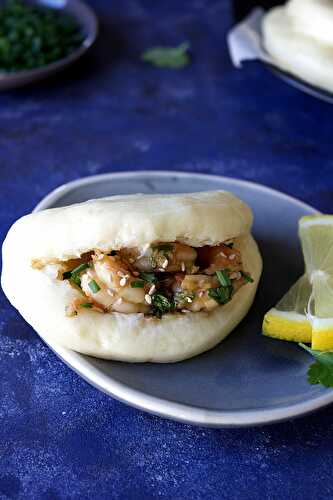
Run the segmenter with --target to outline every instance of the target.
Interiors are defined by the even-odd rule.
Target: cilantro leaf
[[[151,64],[157,67],[177,69],[178,68],[182,68],[189,64],[190,60],[188,52],[190,45],[188,42],[184,42],[177,47],[165,47],[157,46],[147,50],[142,53],[141,58],[142,60]]]
[[[303,343],[299,343],[300,347],[301,347],[311,354],[319,363],[323,364],[332,369],[332,374],[333,372],[333,352],[327,351],[321,351],[312,349],[304,344]]]
[[[333,387],[333,352],[325,351],[314,350],[307,346],[301,343],[298,344],[316,359],[315,363],[311,364],[308,370],[307,377],[308,382],[312,385],[320,384],[327,388]]]
[[[327,366],[317,361],[315,363],[311,364],[308,370],[307,379],[310,385],[320,384],[327,388],[333,387],[333,370]]]

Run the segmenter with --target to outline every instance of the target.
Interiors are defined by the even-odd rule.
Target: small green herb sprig
[[[327,388],[333,387],[333,352],[325,351],[314,350],[302,343],[299,343],[299,346],[306,350],[310,354],[315,358],[315,362],[310,365],[308,370],[307,377],[309,384],[314,385],[318,384],[322,385]]]

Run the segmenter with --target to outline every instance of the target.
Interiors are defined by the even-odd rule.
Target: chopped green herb
[[[142,53],[141,58],[142,60],[151,64],[158,67],[171,68],[173,69],[182,68],[189,64],[190,58],[188,52],[190,45],[188,42],[184,42],[177,47],[165,47],[157,46],[153,48],[147,50]]]
[[[208,291],[208,295],[218,303],[218,304],[223,305],[227,303],[231,300],[232,294],[232,287],[230,286],[231,287],[226,287],[210,288]]]
[[[68,271],[64,272],[62,276],[64,280],[66,279],[70,279],[72,275],[71,271]]]
[[[87,263],[82,263],[71,271],[73,275],[74,274],[78,274],[82,272],[84,270],[90,267],[91,266]]]
[[[81,302],[80,307],[85,308],[92,308],[93,306],[93,304],[91,303],[82,303]]]
[[[97,293],[100,289],[100,287],[95,280],[91,280],[88,284],[89,287],[93,293]]]
[[[80,277],[76,274],[72,275],[70,279],[71,283],[72,282],[76,285],[81,288],[81,281]]]
[[[156,293],[152,295],[152,301],[154,314],[159,317],[169,312],[173,309],[173,302],[168,298],[166,296],[159,293]]]
[[[241,274],[243,278],[244,278],[247,283],[253,283],[254,281],[250,275],[242,271],[241,270]]]
[[[144,281],[138,280],[136,281],[132,281],[131,283],[131,287],[134,288],[143,288],[144,286]]]
[[[228,272],[227,270],[221,270],[216,272],[216,275],[222,287],[227,287],[231,285],[231,281],[229,277]]]
[[[156,283],[157,281],[157,279],[154,273],[140,272],[139,277],[146,282],[151,283]]]
[[[74,18],[56,9],[46,7],[39,5],[29,5],[29,3],[18,0],[8,0],[0,7],[0,70],[10,72],[31,69],[47,65],[69,55],[83,43],[83,36],[79,26]]]

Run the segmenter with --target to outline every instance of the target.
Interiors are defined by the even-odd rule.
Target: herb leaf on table
[[[157,67],[177,69],[182,68],[189,64],[190,59],[188,51],[190,47],[189,42],[185,42],[176,47],[167,47],[157,46],[146,50],[142,53],[141,58],[144,62],[147,62]]]

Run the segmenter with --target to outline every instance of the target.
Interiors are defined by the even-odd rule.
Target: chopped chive
[[[64,280],[66,279],[70,279],[72,275],[71,271],[68,271],[64,272],[62,276]]]
[[[72,270],[72,274],[78,274],[82,272],[84,270],[90,267],[88,263],[83,263],[81,264]]]
[[[99,286],[95,280],[91,280],[88,284],[89,287],[93,293],[97,293],[100,289],[100,287]]]
[[[131,287],[134,288],[143,288],[144,286],[144,281],[138,280],[136,281],[131,282]]]
[[[241,274],[243,278],[244,278],[247,283],[253,283],[254,281],[252,277],[248,274],[242,271],[241,270]]]
[[[221,270],[216,272],[216,275],[222,287],[227,287],[231,285],[231,281],[226,270]]]
[[[80,307],[85,308],[92,308],[93,306],[93,304],[91,303],[82,303],[81,302]]]

